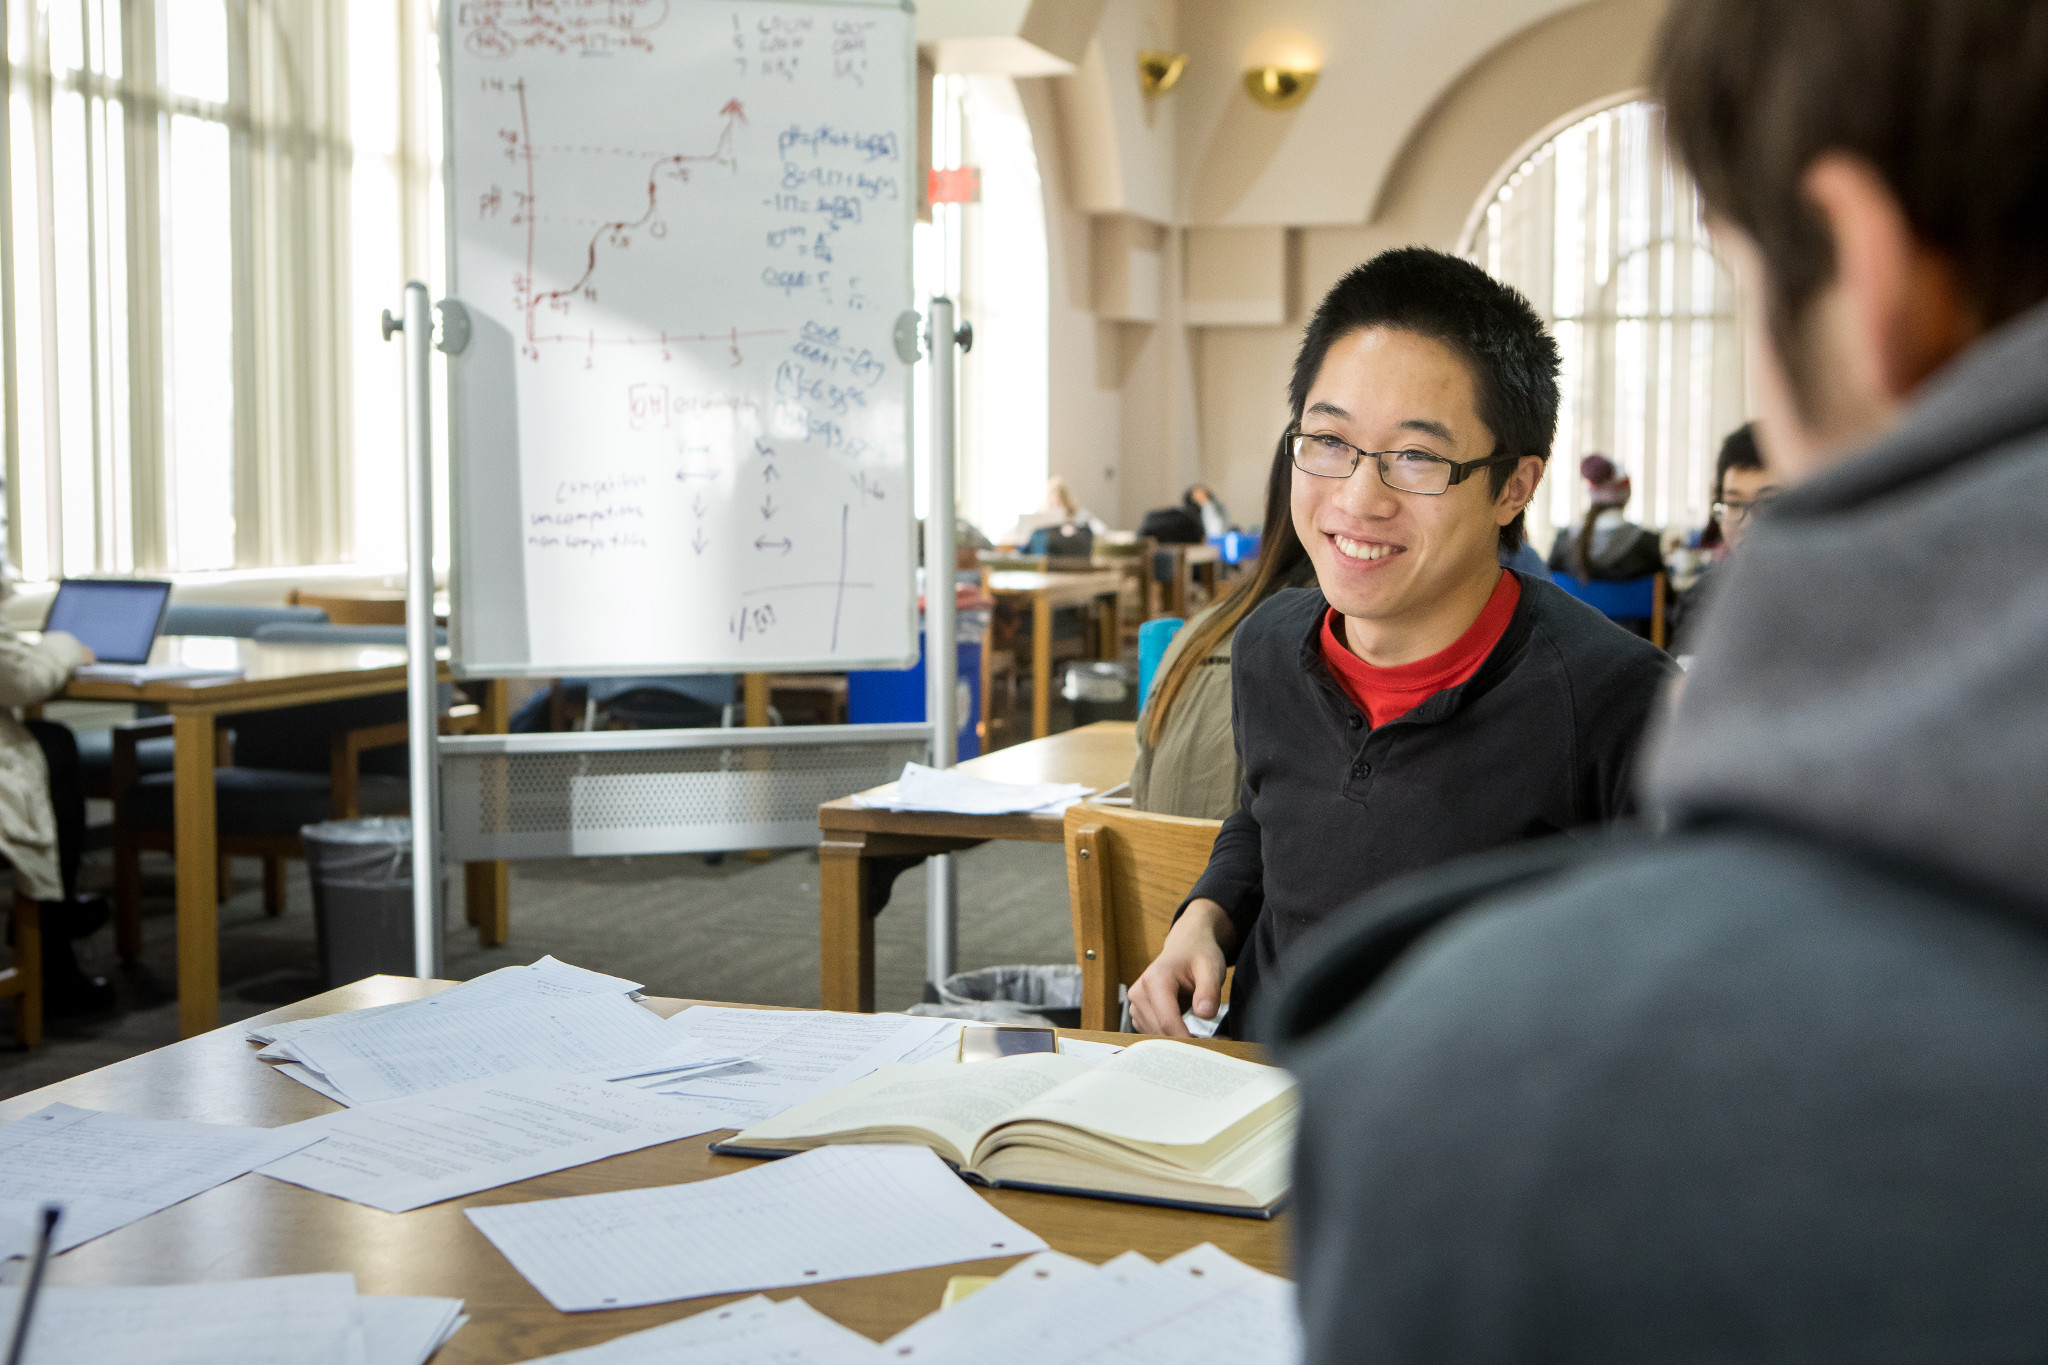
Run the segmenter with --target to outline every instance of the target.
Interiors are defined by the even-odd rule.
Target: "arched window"
[[[1581,513],[1586,493],[1576,467],[1586,453],[1606,453],[1632,475],[1631,519],[1655,527],[1699,528],[1707,520],[1714,460],[1721,440],[1747,418],[1746,374],[1733,280],[1708,239],[1696,188],[1667,155],[1659,106],[1633,99],[1575,120],[1506,168],[1476,209],[1462,250],[1467,257],[1524,293],[1556,334],[1563,360],[1560,416],[1549,481],[1530,512],[1531,541],[1547,552],[1551,533]]]

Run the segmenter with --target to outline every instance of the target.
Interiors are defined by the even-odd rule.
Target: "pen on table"
[[[30,1322],[52,1247],[54,1231],[61,1216],[61,1205],[45,1205],[42,1210],[42,1227],[28,1268],[4,1365],[21,1365],[25,1353]]]

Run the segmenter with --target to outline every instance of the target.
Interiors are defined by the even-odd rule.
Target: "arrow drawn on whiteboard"
[[[709,542],[700,525],[696,531],[691,542],[694,552],[701,556]]]
[[[693,512],[695,516],[701,519],[705,514],[707,510],[702,501],[701,494],[693,495]]]
[[[676,474],[677,480],[686,482],[700,479],[714,482],[718,476],[717,470],[701,470],[686,468],[680,468]]]
[[[788,537],[770,541],[763,536],[757,536],[754,546],[758,550],[780,549],[785,555],[793,548],[793,543]]]
[[[776,509],[771,494],[764,499],[761,510],[764,519],[772,519]]]
[[[779,473],[774,465],[766,465],[763,470],[763,476],[764,484],[770,480],[779,479]]]

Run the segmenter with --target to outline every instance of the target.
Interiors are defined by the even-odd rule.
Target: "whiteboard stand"
[[[407,706],[412,844],[414,960],[417,977],[429,980],[440,976],[442,944],[440,902],[443,883],[439,850],[439,767],[438,763],[439,685],[435,633],[430,358],[433,333],[428,291],[422,283],[411,282],[405,286],[401,322],[384,313],[383,326],[386,341],[396,329],[404,332],[404,390],[408,568],[407,629],[408,667]]]
[[[957,756],[957,624],[955,578],[956,552],[956,346],[963,351],[972,348],[972,326],[956,326],[953,300],[938,295],[930,300],[928,346],[931,365],[931,402],[928,512],[925,520],[924,627],[928,720],[932,727],[931,767],[942,769],[953,766]],[[957,970],[957,870],[950,853],[928,858],[926,909],[926,1001],[937,1002],[939,985]]]

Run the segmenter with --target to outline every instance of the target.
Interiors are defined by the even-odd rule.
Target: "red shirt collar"
[[[1352,653],[1341,634],[1340,614],[1334,606],[1326,613],[1319,636],[1323,659],[1346,695],[1363,710],[1374,728],[1406,714],[1436,693],[1459,685],[1473,677],[1503,636],[1522,592],[1515,574],[1503,569],[1490,597],[1475,621],[1454,643],[1439,652],[1407,664],[1384,667],[1372,665]]]

